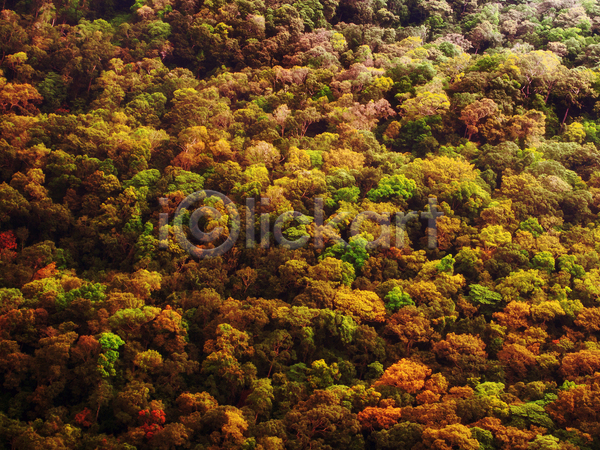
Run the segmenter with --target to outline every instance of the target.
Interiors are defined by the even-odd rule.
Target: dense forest
[[[595,0],[178,0],[3,0],[0,28],[0,450],[128,450],[163,449],[592,450],[600,447],[600,4]],[[195,241],[190,206],[179,227],[173,224],[180,204],[194,192],[216,190],[232,202],[208,195],[200,201],[214,209],[195,225],[219,240]],[[231,249],[208,258],[200,254],[227,241],[234,230],[240,234]],[[352,225],[365,211],[396,216],[389,226],[371,219]],[[386,228],[393,237],[388,247],[370,245]],[[289,241],[306,239],[302,247],[278,244],[277,233]],[[232,206],[246,222],[233,228]],[[277,220],[286,211],[298,212],[291,222]],[[256,204],[253,217],[243,213],[250,203]],[[198,252],[183,248],[181,234]]]

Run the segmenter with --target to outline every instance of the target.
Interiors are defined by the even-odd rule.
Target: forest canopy
[[[596,0],[287,0],[153,0],[119,1],[4,0],[0,18],[0,450],[17,449],[233,449],[592,450],[600,447],[600,6]],[[196,225],[232,247],[211,257],[197,258],[217,245],[192,239],[191,211],[174,223],[181,203],[203,190],[221,193],[203,199],[213,212]],[[388,248],[369,246],[385,228],[372,217],[393,216]],[[283,240],[307,242],[299,247],[277,244]],[[244,223],[232,228],[235,207]],[[250,203],[256,214],[243,214]],[[183,234],[194,244],[181,245]]]

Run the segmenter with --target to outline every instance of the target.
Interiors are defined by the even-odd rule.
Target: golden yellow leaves
[[[333,167],[344,168],[354,170],[359,170],[364,168],[365,159],[365,155],[348,149],[336,149],[323,154],[325,164],[325,168],[327,172]]]
[[[371,291],[351,290],[344,286],[337,290],[333,302],[336,309],[343,313],[352,317],[359,323],[367,321],[372,322],[384,322],[386,312],[384,303],[377,294]]]
[[[444,92],[437,93],[426,91],[418,94],[416,97],[406,100],[401,107],[403,111],[403,120],[406,122],[420,119],[424,117],[443,114],[450,108],[450,100]]]

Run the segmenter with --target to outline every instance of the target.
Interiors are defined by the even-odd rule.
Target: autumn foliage
[[[498,2],[466,0],[233,0],[29,1],[4,0],[0,13],[0,449],[143,450],[360,450],[594,450],[600,448],[600,8],[595,0],[514,0]],[[218,256],[202,257],[237,235],[232,247]],[[217,191],[225,197],[194,195],[203,191]],[[372,243],[388,233],[390,239],[378,247]],[[195,198],[186,211],[179,206]]]

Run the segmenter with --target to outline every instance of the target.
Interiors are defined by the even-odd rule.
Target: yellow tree
[[[546,116],[541,112],[535,110],[531,110],[519,115],[514,115],[509,119],[507,128],[508,136],[513,139],[518,139],[521,145],[525,145],[526,141],[535,144],[545,133],[545,124]]]
[[[365,322],[384,322],[386,312],[384,303],[377,294],[371,291],[353,290],[345,286],[341,286],[336,292],[333,301],[335,308],[341,312],[354,318],[358,323]]]
[[[7,113],[14,112],[27,115],[28,114],[34,114],[38,111],[34,104],[42,102],[43,98],[33,86],[29,84],[22,84],[6,83],[5,79],[1,77],[2,73],[0,71],[0,108],[3,113]]]
[[[512,242],[512,237],[510,232],[506,231],[502,225],[491,225],[482,229],[479,236],[484,245],[486,249],[491,248],[496,248],[507,244]]]
[[[563,309],[561,305],[558,301],[554,300],[555,301],[544,301],[531,307],[531,315],[533,320],[537,322],[541,322],[545,324],[547,321],[551,321],[557,318],[565,315],[565,311]]]
[[[360,170],[364,168],[365,159],[365,155],[348,149],[334,149],[322,155],[325,162],[324,171],[329,172],[334,168],[343,168],[355,170]]]
[[[594,307],[592,308],[584,308],[577,316],[577,320],[575,320],[575,324],[580,327],[590,332],[595,332],[600,331],[600,307]]]
[[[536,92],[546,92],[545,102],[547,102],[549,96],[558,79],[560,73],[561,63],[560,58],[553,51],[546,51],[537,50],[520,54],[511,53],[507,59],[500,65],[499,70],[509,72],[520,79],[522,86],[521,90],[526,97]]]
[[[450,78],[450,82],[458,81],[463,74],[464,70],[470,65],[471,61],[471,55],[464,53],[459,54],[461,55],[456,56],[445,61],[439,65],[439,69]]]
[[[417,192],[414,197],[424,200],[429,196],[437,196],[438,203],[447,202],[451,209],[459,214],[478,214],[478,208],[486,205],[490,198],[489,193],[481,187],[486,183],[479,176],[479,171],[475,169],[474,165],[463,159],[444,156],[434,157],[430,156],[426,159],[416,159],[402,168],[402,172],[407,178],[412,179],[417,183]]]
[[[530,298],[544,298],[543,288],[546,281],[541,277],[538,269],[531,269],[526,271],[522,270],[516,271],[512,273],[497,285],[497,290],[507,301],[520,300]]]
[[[456,448],[463,450],[478,450],[480,447],[479,441],[471,436],[471,431],[467,426],[460,424],[450,424],[440,429],[428,428],[425,430],[422,437],[424,448],[439,450],[446,450]]]
[[[416,97],[406,100],[401,106],[403,113],[404,122],[407,122],[420,119],[424,117],[443,114],[450,108],[450,102],[447,96],[444,92],[437,93],[426,91],[416,95]]]

